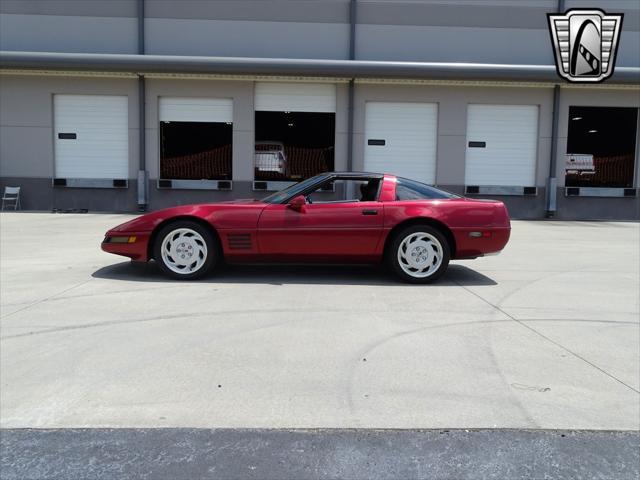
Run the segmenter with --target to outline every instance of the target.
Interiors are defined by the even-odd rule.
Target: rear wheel
[[[216,238],[208,229],[193,221],[176,221],[165,226],[158,232],[154,247],[154,257],[161,270],[170,277],[187,280],[200,278],[210,271],[217,262],[220,256],[220,249]]]
[[[450,249],[446,239],[438,229],[425,225],[416,225],[404,229],[397,233],[392,240],[387,254],[387,260],[393,272],[404,281],[412,283],[427,283],[435,281],[446,271],[450,258]]]

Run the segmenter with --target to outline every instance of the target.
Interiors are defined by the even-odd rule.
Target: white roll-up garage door
[[[257,111],[276,111],[280,112],[284,111],[299,112],[327,112],[331,113],[336,111],[336,89],[334,84],[294,83],[257,82],[255,85],[255,102],[254,109]]]
[[[56,178],[99,179],[127,179],[129,175],[128,122],[128,98],[124,96],[92,95],[54,95],[54,128],[55,174]]]
[[[207,98],[175,97],[161,97],[159,100],[159,115],[160,121],[189,122],[203,122],[228,123],[233,121],[233,99]]]
[[[465,180],[465,185],[492,186],[534,186],[538,133],[538,105],[468,105],[467,114],[467,134]]]
[[[409,103],[367,102],[365,114],[365,171],[389,173],[434,185],[436,178],[436,157],[438,108],[436,103]]]

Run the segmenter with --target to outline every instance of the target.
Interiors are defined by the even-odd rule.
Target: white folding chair
[[[14,210],[20,209],[20,187],[14,187],[6,186],[4,192],[2,199],[2,205],[1,209],[5,211],[5,205],[10,206],[13,204]]]

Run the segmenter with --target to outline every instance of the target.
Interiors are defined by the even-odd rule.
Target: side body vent
[[[252,247],[252,243],[251,234],[228,234],[227,237],[229,248],[231,250],[250,250]]]

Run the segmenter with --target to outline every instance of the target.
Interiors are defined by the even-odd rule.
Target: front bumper
[[[109,231],[101,244],[101,249],[106,252],[127,257],[138,262],[144,262],[148,261],[148,244],[150,233],[128,232],[113,232]]]

